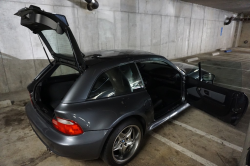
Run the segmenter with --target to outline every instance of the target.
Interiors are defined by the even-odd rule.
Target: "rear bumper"
[[[48,148],[54,153],[60,156],[70,157],[71,158],[84,159],[88,160],[91,159],[95,159],[99,158],[101,151],[106,139],[109,134],[111,130],[88,131],[83,133],[83,134],[75,136],[67,136],[54,129],[52,125],[45,121],[37,112],[34,108],[30,102],[26,106],[26,113],[32,127],[34,131],[47,148]]]

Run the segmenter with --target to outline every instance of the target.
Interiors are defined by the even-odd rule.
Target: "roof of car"
[[[91,66],[101,62],[118,59],[124,59],[125,62],[128,58],[139,59],[152,58],[156,57],[157,58],[163,58],[163,57],[150,52],[137,50],[99,50],[101,51],[96,51],[84,53],[85,55],[84,59],[86,63],[86,65]]]

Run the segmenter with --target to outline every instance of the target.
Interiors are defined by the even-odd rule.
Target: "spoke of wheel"
[[[113,151],[116,151],[121,149],[121,143],[118,142],[113,148]]]
[[[119,137],[119,141],[125,138],[126,135],[125,134],[121,132],[118,137]]]
[[[133,127],[129,128],[128,132],[124,135],[126,135],[126,139],[127,137],[130,141],[131,140],[131,136],[133,132],[133,128],[131,128]]]
[[[121,153],[122,157],[124,155],[127,147],[123,146],[122,145]]]
[[[118,156],[121,160],[123,159],[123,155],[121,151],[123,150],[121,149],[119,150],[120,152]]]
[[[132,141],[127,142],[128,147],[129,146],[134,144],[134,140],[130,140]]]

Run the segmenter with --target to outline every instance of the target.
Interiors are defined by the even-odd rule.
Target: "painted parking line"
[[[177,150],[191,158],[204,165],[209,166],[217,166],[217,165],[203,158],[188,150],[169,140],[165,138],[160,135],[153,132],[150,134],[155,138],[166,144],[171,147]]]
[[[219,143],[229,147],[238,151],[241,152],[243,151],[243,148],[228,142],[223,140],[219,138],[209,134],[200,130],[187,125],[178,121],[174,120],[169,120],[173,123],[180,126],[185,128],[193,132],[203,136],[212,140]]]
[[[202,66],[208,66],[216,68],[218,67],[221,68],[233,70],[239,70],[249,72],[250,70],[242,69],[240,69],[229,67],[218,66],[214,65],[202,64]],[[197,63],[192,62],[188,62],[193,65],[197,65]]]

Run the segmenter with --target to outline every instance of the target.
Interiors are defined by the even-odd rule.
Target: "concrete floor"
[[[179,125],[179,123],[184,124],[214,136],[220,139],[240,147],[242,147],[245,138],[245,134],[196,109],[192,108],[188,108],[185,112],[174,118],[175,121],[168,122],[153,131],[153,134],[157,134],[179,146],[217,165],[227,165],[236,166],[242,152],[229,147],[223,143],[219,143],[213,140]],[[101,159],[91,161],[75,160],[58,156],[47,152],[45,147],[32,130],[25,114],[24,106],[26,102],[15,102],[12,106],[5,108],[0,111],[0,126],[2,126],[0,130],[0,166],[15,165],[27,165],[31,166],[36,165],[88,165],[105,165]],[[129,165],[191,165],[203,165],[201,163],[177,150],[175,146],[170,146],[150,134],[145,136],[144,145],[141,151]]]
[[[243,125],[248,123],[249,110],[243,119],[238,126],[234,127],[226,124],[211,116],[197,109],[191,107],[170,121],[165,123],[146,136],[143,143],[144,145],[139,154],[127,165],[134,165],[138,166],[143,165],[191,165],[224,165],[235,166],[239,161],[245,138],[246,127]],[[28,100],[15,102],[12,106],[0,109],[0,126],[2,126],[0,130],[0,165],[30,165],[28,166],[38,165],[105,165],[101,159],[91,161],[75,160],[58,156],[54,154],[49,154],[41,141],[37,137],[30,127],[24,110],[24,106]],[[209,54],[198,55],[201,61],[206,62],[203,66],[206,70],[211,69],[216,76],[216,84],[222,86],[244,91],[246,94],[250,94],[248,83],[244,77],[247,77],[248,71],[247,67],[250,60],[245,53],[235,53],[223,54],[213,57]],[[27,91],[17,93],[21,96],[26,94],[28,99]],[[231,81],[235,77],[241,78],[241,81]],[[7,98],[3,94],[0,98]],[[228,62],[222,65],[221,61]],[[185,59],[180,59],[177,61],[185,61]],[[216,67],[216,62],[221,62]],[[14,99],[13,95],[7,96]],[[198,61],[191,63],[194,64],[198,63]],[[238,71],[240,69],[241,76]],[[238,63],[241,63],[240,68]]]

